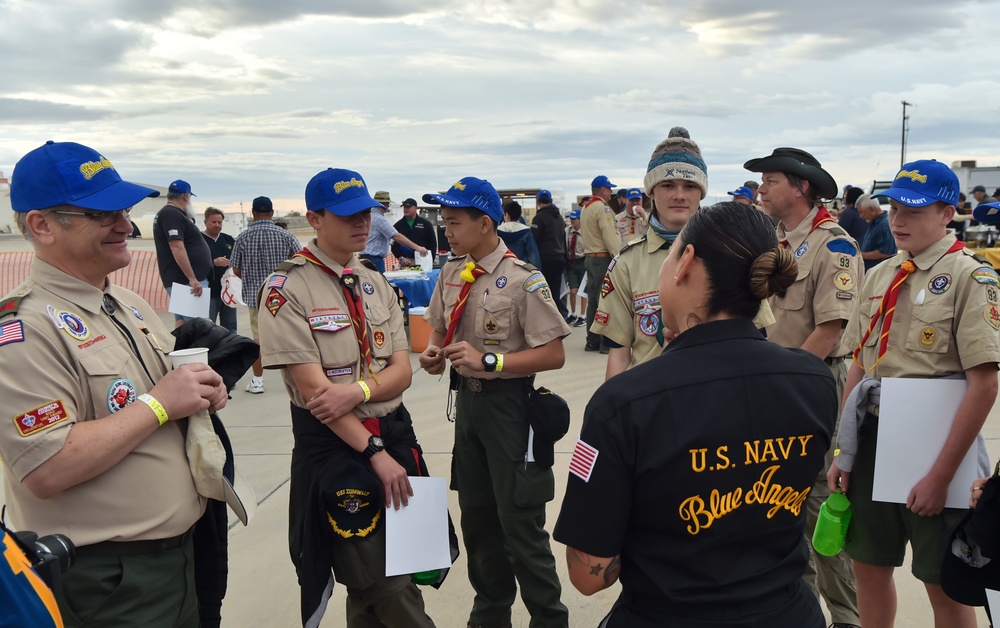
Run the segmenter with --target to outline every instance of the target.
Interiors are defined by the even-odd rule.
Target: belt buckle
[[[478,393],[482,392],[483,388],[482,383],[479,379],[471,378],[466,378],[466,383],[467,387],[470,391],[474,393]]]

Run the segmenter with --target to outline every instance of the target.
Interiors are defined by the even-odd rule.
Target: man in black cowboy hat
[[[842,398],[847,372],[847,351],[839,347],[842,331],[856,305],[864,270],[857,243],[820,204],[821,199],[837,197],[838,187],[834,179],[810,153],[798,148],[777,148],[768,156],[747,161],[744,166],[748,170],[762,173],[762,183],[759,188],[760,200],[766,213],[778,222],[777,233],[781,246],[793,251],[799,266],[798,280],[781,296],[773,296],[768,300],[776,322],[766,328],[769,339],[785,347],[804,349],[813,353],[828,364],[838,383],[838,398]],[[850,559],[842,552],[835,557],[826,557],[815,553],[805,578],[815,592],[825,598],[835,626],[860,625],[853,568]],[[829,494],[824,472],[820,474],[807,501],[807,536],[811,538],[820,505]],[[827,454],[826,469],[832,460],[832,451]]]

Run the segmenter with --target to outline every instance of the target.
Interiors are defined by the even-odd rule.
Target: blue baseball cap
[[[189,194],[192,196],[197,196],[192,191],[190,184],[188,182],[181,180],[175,180],[168,186],[168,193],[173,194]]]
[[[995,224],[1000,223],[1000,201],[989,203],[979,203],[973,210],[973,219],[980,223],[987,224]]]
[[[732,196],[740,196],[745,197],[751,200],[755,199],[754,198],[754,193],[749,187],[745,186],[741,186],[741,187],[726,193]]]
[[[364,180],[358,172],[345,169],[328,168],[312,177],[305,190],[305,198],[307,211],[328,211],[337,216],[348,217],[376,207],[381,209],[382,205],[371,196]]]
[[[465,177],[451,186],[445,194],[426,194],[422,196],[423,202],[451,207],[472,207],[481,211],[498,223],[503,223],[503,212],[501,200],[493,185],[486,180],[473,177]]]
[[[10,194],[11,204],[14,211],[23,213],[61,205],[71,205],[85,209],[101,211],[117,211],[132,207],[144,198],[159,196],[159,191],[124,181],[110,161],[95,150],[77,143],[69,142],[56,143],[50,140],[44,145],[31,151],[18,161],[13,172]]]
[[[568,214],[568,218],[573,219],[579,219],[581,216],[581,211],[577,209],[578,210],[573,210]]]
[[[631,200],[632,199],[642,199],[642,193],[640,189],[636,188],[630,188],[627,193],[627,198]]]
[[[904,165],[895,177],[890,188],[872,196],[890,198],[905,205],[919,207],[939,201],[952,205],[957,204],[959,192],[959,184],[957,176],[944,164],[935,160],[918,160]]]
[[[618,186],[610,181],[607,176],[603,175],[599,175],[592,180],[591,187],[593,189],[604,187],[613,188]]]
[[[550,191],[546,189],[540,189],[536,196],[536,199],[542,201],[552,201],[552,195]]]

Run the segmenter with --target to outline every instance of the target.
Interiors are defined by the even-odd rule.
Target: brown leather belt
[[[599,252],[597,253],[587,253],[586,256],[589,257],[600,257],[605,258],[612,257],[611,253],[605,252]]]
[[[845,355],[844,356],[830,357],[825,358],[824,361],[827,365],[832,365],[837,364],[845,360],[849,356]]]

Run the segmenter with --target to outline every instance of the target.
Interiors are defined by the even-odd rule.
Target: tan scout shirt
[[[950,233],[916,257],[904,251],[871,269],[860,294],[861,300],[845,331],[844,344],[853,351],[864,336],[873,317],[877,315],[881,299],[905,259],[912,259],[917,267],[900,289],[889,334],[886,354],[876,366],[881,325],[877,326],[866,342],[860,357],[868,375],[880,379],[884,377],[938,377],[961,372],[981,364],[1000,361],[1000,303],[997,273],[985,262],[975,258],[973,252],[966,249],[950,254],[944,254],[955,241],[954,235]]]
[[[616,217],[616,227],[620,235],[622,248],[631,241],[641,237],[645,234],[648,226],[648,220],[637,216],[633,217],[628,216],[627,211],[623,211]]]
[[[581,231],[583,235],[585,254],[608,253],[613,256],[621,250],[621,238],[617,231],[614,214],[610,207],[599,198],[595,197],[583,207],[581,218]]]
[[[467,341],[479,351],[506,354],[514,353],[543,345],[553,340],[567,336],[571,331],[556,308],[551,291],[542,274],[529,264],[515,258],[504,258],[507,248],[501,240],[495,250],[477,262],[488,273],[479,277],[473,284],[453,341]],[[452,259],[442,268],[424,319],[437,331],[446,334],[452,310],[465,283],[460,274],[469,258],[463,256]],[[491,373],[473,371],[465,367],[457,367],[460,375],[485,379],[510,379],[524,376],[507,372]]]
[[[813,229],[813,222],[820,208],[814,207],[794,230],[785,233],[782,223],[777,228],[778,240],[788,240],[788,246],[794,253],[798,263],[798,274],[795,282],[787,291],[784,297],[773,296],[768,300],[776,322],[767,327],[768,338],[782,346],[792,348],[800,347],[819,324],[835,320],[849,320],[856,306],[864,275],[863,265],[857,243],[835,222],[826,222]],[[830,355],[834,357],[845,355],[848,351],[843,344]]]
[[[265,368],[280,368],[292,364],[320,364],[330,381],[336,384],[350,384],[361,380],[361,354],[341,283],[304,258],[293,258],[291,270],[278,270],[264,283],[258,316],[262,363]],[[395,292],[380,273],[370,270],[354,256],[348,266],[358,279],[358,290],[362,297],[370,345],[373,357],[372,372],[377,373],[384,368],[393,352],[409,350],[402,315]],[[390,400],[360,404],[355,410],[360,418],[385,416],[400,405],[402,396]],[[286,368],[282,368],[283,381],[292,403],[303,409],[307,404]],[[307,248],[339,277],[345,268],[324,254],[313,239]]]
[[[652,231],[648,231],[644,237],[631,243],[613,260],[603,281],[598,309],[591,331],[632,350],[629,368],[660,355],[662,348],[657,339],[661,305],[659,295],[658,273],[670,250],[661,247],[667,242]]]
[[[583,258],[585,254],[585,250],[583,244],[583,238],[581,230],[576,230],[571,226],[566,226],[567,259],[569,259],[570,246],[572,242],[572,235],[577,234],[575,252],[575,258],[578,260]]]
[[[202,515],[205,501],[197,494],[189,467],[181,424],[172,420],[160,427],[109,470],[94,478],[70,488],[49,499],[37,499],[22,483],[23,478],[62,449],[74,423],[103,418],[134,402],[170,370],[165,352],[172,349],[174,340],[155,313],[138,295],[112,284],[102,291],[66,274],[35,257],[28,280],[8,296],[23,296],[16,311],[8,308],[0,318],[6,340],[0,348],[0,393],[6,418],[0,422],[0,457],[5,465],[4,481],[5,497],[14,527],[36,531],[40,534],[64,533],[80,546],[106,541],[130,541],[168,538],[185,533]],[[111,295],[116,305],[115,319],[128,331],[139,351],[137,356],[127,335],[101,309],[103,294]],[[24,340],[16,340],[21,329]]]

